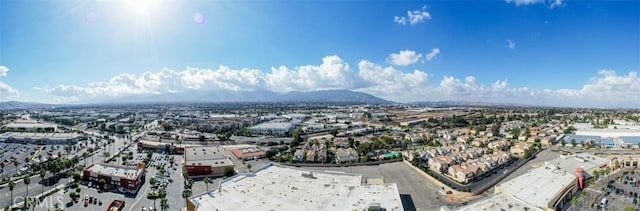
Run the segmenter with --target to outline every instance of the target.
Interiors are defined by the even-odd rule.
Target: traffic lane
[[[150,191],[151,186],[149,182],[151,178],[155,173],[156,172],[155,168],[147,168],[147,173],[144,184],[142,186],[139,190],[133,201],[129,205],[129,209],[125,209],[130,211],[137,210],[141,210],[143,206],[144,207],[147,207],[153,204],[153,200],[147,199],[147,196]]]
[[[41,180],[38,176],[34,178],[32,178],[28,187],[29,196],[34,196],[42,193],[44,188],[39,184]],[[27,187],[21,182],[16,184],[13,191],[14,202],[22,202],[27,192]],[[4,186],[6,187],[0,188],[0,192],[2,192],[0,199],[0,207],[5,207],[11,204],[12,201],[11,196],[11,192],[8,186]],[[44,191],[47,191],[50,186],[45,186]]]

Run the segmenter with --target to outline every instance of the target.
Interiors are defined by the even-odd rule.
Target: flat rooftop
[[[52,124],[45,123],[29,122],[14,122],[4,125],[4,127],[13,128],[39,128],[56,127],[56,125]]]
[[[195,165],[202,166],[200,165],[219,166],[230,166],[234,164],[231,161],[225,154],[225,149],[221,147],[190,147],[185,149],[185,160],[186,158],[185,165]]]
[[[540,209],[546,209],[549,202],[554,200],[555,196],[566,188],[573,184],[576,179],[575,171],[566,171],[554,165],[548,165],[533,169],[526,173],[509,181],[496,186],[496,190],[507,196],[510,196],[516,200],[522,201],[531,206],[534,206]]]
[[[594,169],[600,169],[600,167],[604,165],[608,165],[609,161],[608,159],[590,154],[583,153],[576,154],[564,157],[562,156],[559,158],[553,160],[547,161],[547,163],[560,167],[561,169],[573,174],[575,173],[576,168],[580,167],[584,169],[584,173],[588,175],[587,178],[590,178],[592,173]]]
[[[40,133],[18,132],[6,132],[1,134],[0,133],[0,138],[24,138],[41,139],[45,138],[54,139],[63,139],[78,138],[80,135],[77,133]]]
[[[526,207],[529,210],[536,210],[540,209],[525,204],[518,201],[504,194],[498,194],[491,197],[463,207],[457,210],[460,211],[483,211],[506,210],[525,210]]]
[[[284,129],[291,128],[292,126],[292,124],[288,122],[266,122],[264,123],[263,123],[249,127],[252,129]]]
[[[251,174],[238,175],[222,182],[219,189],[191,197],[190,200],[195,204],[198,211],[222,210],[234,210],[241,206],[245,210],[364,210],[372,203],[379,203],[381,207],[389,211],[403,210],[402,204],[396,184],[362,184],[362,176],[339,173],[321,172],[270,165]],[[313,172],[313,177],[305,177],[309,172]]]
[[[122,166],[103,164],[95,164],[93,165],[88,167],[88,171],[102,175],[114,176],[117,177],[131,179],[135,179],[139,176],[138,175],[142,173],[143,169],[138,169],[134,167]]]

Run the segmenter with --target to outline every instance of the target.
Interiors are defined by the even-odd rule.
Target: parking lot
[[[636,171],[636,169],[625,169],[613,173],[604,179],[601,179],[593,188],[598,191],[597,202],[602,201],[603,197],[607,199],[607,202],[603,210],[623,210],[625,206],[629,206],[630,205],[636,208],[639,208],[638,203],[640,191],[639,189],[640,171]],[[593,209],[602,210],[600,203],[596,203]]]
[[[32,163],[48,159],[53,156],[57,156],[58,153],[63,154],[65,145],[36,145],[12,143],[0,143],[0,162],[4,162],[4,168],[0,169],[0,180],[9,177],[16,177],[28,171],[26,159],[33,159]],[[14,161],[18,163],[17,169],[14,164]],[[40,152],[39,149],[43,149]]]

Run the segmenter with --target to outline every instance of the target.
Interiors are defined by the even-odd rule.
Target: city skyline
[[[342,89],[361,92],[397,102],[434,101],[474,101],[531,105],[585,107],[640,107],[640,77],[637,73],[640,68],[640,3],[636,1],[599,2],[595,1],[552,1],[518,0],[471,2],[416,1],[399,3],[387,2],[307,2],[277,1],[266,3],[241,1],[185,2],[143,0],[135,1],[120,1],[105,2],[47,1],[37,3],[0,0],[0,101],[12,100],[63,103],[98,101],[115,97],[136,97],[156,94],[222,91],[268,91],[279,92]]]

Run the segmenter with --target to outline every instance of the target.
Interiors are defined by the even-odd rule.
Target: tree
[[[236,173],[234,168],[230,166],[228,166],[224,168],[224,176],[229,177],[235,175]]]
[[[30,183],[30,179],[31,175],[29,174],[27,174],[23,179],[23,181],[26,187],[25,199],[28,198],[28,194],[29,186],[28,186]],[[25,204],[27,207],[28,210],[28,205],[25,200]]]
[[[634,211],[636,210],[634,206],[630,205],[629,206],[628,204],[624,206],[623,211]]]
[[[251,171],[252,165],[251,164],[247,164],[246,166],[249,171]]]
[[[105,186],[106,182],[104,179],[100,179],[98,182],[98,183],[100,187],[100,188],[104,189],[104,184]]]
[[[46,175],[46,171],[44,169],[40,171],[39,170],[39,175],[42,181],[44,181],[44,179]],[[44,184],[41,184],[42,189],[42,193],[44,193]],[[48,181],[47,182],[48,184]]]
[[[329,131],[329,132],[331,135],[336,136],[338,133],[338,129],[334,127],[335,128],[331,128]]]
[[[77,193],[74,191],[70,191],[69,196],[73,202],[73,198],[74,200],[77,196]]]
[[[11,202],[13,202],[13,191],[15,187],[16,184],[15,184],[13,180],[10,179],[8,184],[10,192]]]
[[[270,159],[276,155],[278,154],[278,150],[274,149],[269,149],[271,150],[267,150],[265,154],[266,157]]]
[[[209,188],[208,190],[208,186],[211,182],[211,180],[207,177],[205,177],[203,181],[205,184],[206,188],[206,192],[208,192]]]
[[[160,206],[162,211],[165,211],[169,209],[169,207],[168,200],[166,198],[162,198],[161,201],[161,206]]]
[[[182,198],[186,199],[185,200],[191,196],[191,191],[189,190],[183,190],[182,194]]]

